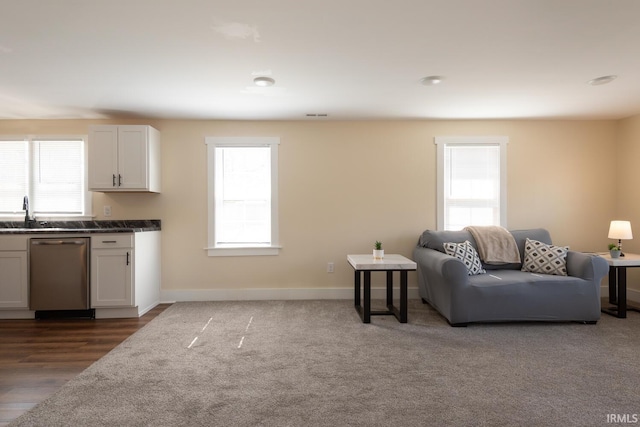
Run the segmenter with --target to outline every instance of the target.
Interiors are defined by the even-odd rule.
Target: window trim
[[[445,204],[445,197],[444,192],[445,180],[444,171],[445,173],[444,154],[446,145],[476,145],[481,146],[491,145],[500,146],[500,226],[507,228],[507,145],[509,142],[509,136],[435,136],[434,143],[437,147],[437,179],[436,183],[437,193],[437,201],[436,224],[437,230],[444,230]]]
[[[63,220],[90,220],[94,218],[92,207],[93,207],[92,200],[93,193],[89,191],[88,174],[88,135],[82,134],[46,134],[42,135],[36,134],[21,134],[17,135],[11,134],[9,135],[0,135],[0,141],[26,141],[31,145],[35,141],[50,141],[81,140],[83,143],[83,152],[84,162],[83,166],[84,188],[83,213],[78,215],[68,214],[39,214],[36,219],[40,221],[52,220],[56,221]],[[16,213],[7,215],[0,214],[0,220],[5,221],[24,220],[24,213]],[[31,181],[32,159],[32,148],[30,145],[29,171],[29,178]],[[29,194],[30,199],[33,197]]]
[[[207,149],[207,195],[208,199],[207,208],[208,240],[206,249],[209,256],[271,256],[278,255],[281,248],[279,241],[278,198],[278,147],[280,143],[280,137],[205,137],[205,142]],[[271,153],[271,243],[263,245],[254,244],[250,245],[236,244],[216,245],[215,232],[215,167],[216,161],[215,154],[215,147],[270,147]]]

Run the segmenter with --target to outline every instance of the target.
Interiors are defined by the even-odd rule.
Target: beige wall
[[[507,135],[511,139],[508,148],[508,228],[547,227],[556,243],[569,245],[573,250],[606,251],[608,222],[618,213],[640,213],[640,201],[620,203],[614,190],[616,164],[625,162],[629,180],[636,171],[629,156],[616,154],[616,147],[636,151],[640,149],[632,140],[640,135],[640,118],[621,122],[612,121],[364,121],[360,122],[320,121],[282,121],[260,122],[228,121],[122,121],[117,123],[149,123],[162,131],[163,189],[161,194],[94,194],[93,207],[98,219],[102,219],[102,205],[111,205],[114,219],[160,218],[163,222],[163,290],[271,288],[301,288],[316,289],[351,288],[354,274],[345,261],[347,253],[369,253],[375,240],[381,240],[387,253],[399,253],[409,256],[420,232],[436,225],[436,149],[432,139],[441,135]],[[207,221],[205,136],[277,136],[281,137],[279,178],[281,255],[276,257],[208,257],[206,253]],[[39,133],[86,133],[89,121],[0,121],[0,134]],[[326,263],[335,261],[335,274],[326,274]],[[415,285],[415,275],[411,275],[410,286]],[[616,144],[617,130],[622,137]]]
[[[617,127],[616,166],[606,172],[615,177],[615,184],[610,189],[616,193],[616,219],[630,220],[635,239],[622,242],[624,252],[640,253],[640,202],[638,186],[640,182],[640,169],[638,161],[640,157],[640,115],[619,121]],[[628,278],[628,287],[640,291],[640,269],[629,269]]]

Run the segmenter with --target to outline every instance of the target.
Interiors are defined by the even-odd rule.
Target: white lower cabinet
[[[139,317],[154,307],[159,303],[161,283],[161,231],[143,231],[145,232],[82,235],[91,238],[90,284],[91,308],[95,309],[96,318],[118,318]],[[0,239],[0,319],[33,318],[34,312],[29,309],[29,279],[28,242],[32,235],[2,235]]]
[[[146,232],[119,234],[100,234],[91,236],[91,307],[96,309],[96,317],[129,317],[141,315],[159,303],[159,297],[161,276],[160,261],[160,231],[155,231]]]
[[[103,235],[91,237],[91,308],[108,307],[134,306],[134,302],[132,285],[134,266],[133,234],[123,235]]]
[[[28,309],[28,299],[29,288],[28,283],[28,268],[27,245],[28,241],[27,236],[4,236],[0,237],[0,309]]]

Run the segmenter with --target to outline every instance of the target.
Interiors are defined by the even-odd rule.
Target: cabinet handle
[[[113,240],[103,240],[102,243],[117,243],[117,241]]]
[[[114,173],[112,176],[112,186],[115,187],[116,185],[116,181],[115,183],[116,178]]]
[[[30,241],[32,245],[84,245],[85,243],[84,241],[80,240],[38,240],[34,239]]]
[[[131,253],[127,252],[126,261],[126,262],[127,267],[130,263],[130,254]]]
[[[118,174],[118,186],[120,187],[122,185],[122,181],[121,176],[122,175]]]

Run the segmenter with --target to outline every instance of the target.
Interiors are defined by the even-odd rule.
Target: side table
[[[370,323],[372,315],[394,315],[400,323],[407,323],[408,319],[407,310],[407,275],[408,271],[415,271],[417,267],[415,262],[401,255],[395,254],[386,254],[382,260],[374,260],[372,254],[366,255],[348,255],[347,259],[349,263],[355,270],[354,290],[354,300],[355,308],[364,323]],[[371,271],[383,271],[387,273],[386,290],[386,299],[387,311],[371,311]],[[400,271],[400,307],[399,309],[393,305],[393,271]],[[363,301],[361,301],[361,272],[364,276],[364,290]]]
[[[605,308],[601,308],[601,312],[620,318],[627,318],[627,311],[640,311],[640,309],[627,304],[626,270],[630,267],[640,267],[640,255],[628,253],[623,257],[617,258],[611,258],[608,253],[597,254],[603,258],[609,263],[609,303],[613,304],[616,306]]]

